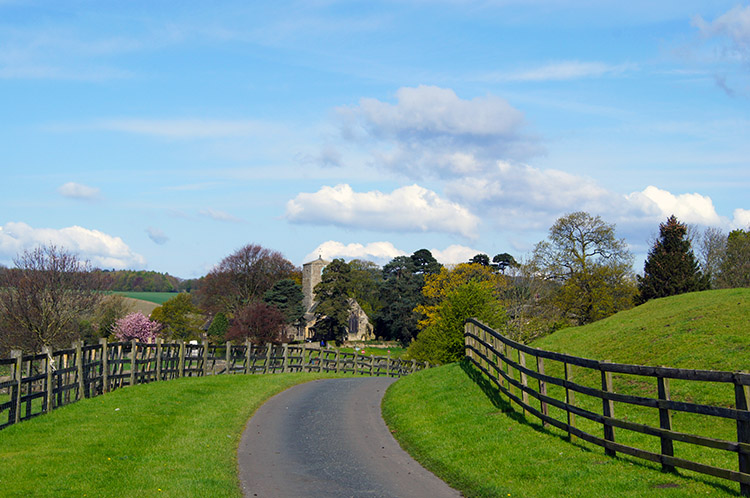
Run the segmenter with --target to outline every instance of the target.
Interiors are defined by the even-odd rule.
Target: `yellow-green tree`
[[[193,303],[188,293],[180,293],[168,300],[158,307],[153,310],[150,316],[152,320],[160,322],[164,327],[162,334],[175,339],[179,339],[183,340],[196,339],[201,335],[200,327],[204,321],[199,309]]]

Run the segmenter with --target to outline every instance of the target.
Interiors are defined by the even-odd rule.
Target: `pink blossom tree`
[[[113,327],[113,333],[118,340],[125,341],[134,339],[144,342],[150,342],[154,339],[161,328],[161,323],[151,320],[140,312],[133,312],[116,321]]]

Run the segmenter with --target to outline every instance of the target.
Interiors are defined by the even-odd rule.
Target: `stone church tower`
[[[315,300],[314,288],[321,281],[322,271],[330,262],[326,261],[319,257],[318,259],[304,264],[303,267],[302,278],[303,302],[303,306],[306,313],[310,312]]]

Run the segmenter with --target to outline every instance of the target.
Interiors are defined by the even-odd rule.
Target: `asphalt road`
[[[380,403],[386,389],[395,379],[375,377],[362,378],[317,380],[293,387],[273,397],[262,406],[248,423],[240,443],[238,452],[239,472],[244,495],[248,497],[279,498],[422,497],[437,498],[462,496],[422,467],[399,447],[381,417]]]

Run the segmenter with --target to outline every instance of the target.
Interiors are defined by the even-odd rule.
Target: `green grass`
[[[694,474],[689,477],[662,473],[655,465],[642,461],[606,457],[601,448],[571,443],[558,431],[545,429],[531,417],[527,419],[514,409],[466,362],[422,371],[403,378],[389,388],[384,399],[383,415],[401,445],[429,469],[468,497],[590,497],[613,496],[631,497],[736,496],[738,487],[733,483]]]
[[[0,494],[4,497],[158,496],[191,497],[195,496],[240,497],[236,465],[236,451],[245,423],[265,399],[297,383],[331,375],[305,374],[277,374],[265,376],[232,375],[181,379],[126,388],[96,398],[84,400],[56,410],[51,413],[10,427],[0,432]]]
[[[145,292],[117,291],[112,293],[123,295],[123,296],[139,300],[142,300],[158,304],[159,305],[170,299],[175,297],[178,294],[174,292]]]
[[[390,351],[391,358],[398,358],[402,357],[406,353],[406,349],[399,346],[390,347],[386,348],[365,346],[364,350],[364,354],[370,356],[379,356],[386,357]],[[355,348],[351,347],[341,347],[339,351],[344,352],[353,353]]]

